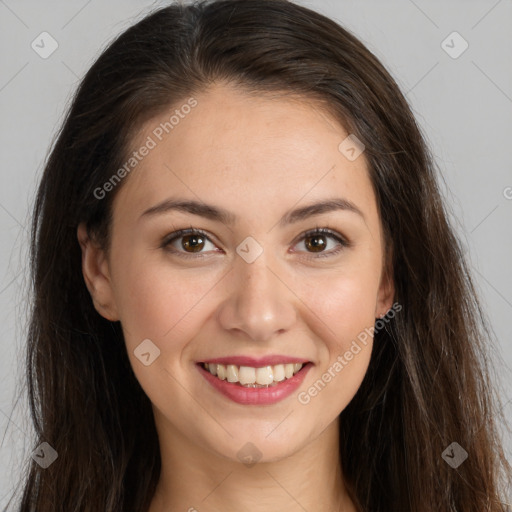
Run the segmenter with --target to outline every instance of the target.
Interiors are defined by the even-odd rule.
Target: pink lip
[[[274,386],[266,388],[247,388],[242,386],[238,383],[231,383],[225,380],[221,380],[205,369],[201,363],[195,365],[205,379],[218,391],[235,402],[245,405],[268,405],[276,403],[284,399],[293,393],[302,383],[307,373],[313,364],[309,362],[304,366],[291,379],[286,379]],[[237,358],[229,358],[230,362]],[[247,362],[247,358],[240,358]],[[213,363],[218,360],[212,360]],[[216,363],[220,365],[225,363]],[[253,366],[251,364],[246,366]]]
[[[240,356],[224,357],[220,358],[208,359],[200,362],[207,363],[229,365],[229,364],[239,366],[246,366],[258,368],[258,367],[271,366],[280,364],[299,363],[305,364],[310,361],[296,357],[292,357],[281,355],[272,355],[259,358]]]

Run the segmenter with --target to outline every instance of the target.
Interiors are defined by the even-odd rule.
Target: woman
[[[222,0],[161,8],[124,32],[105,50],[83,79],[45,168],[35,204],[32,243],[34,305],[28,340],[28,383],[37,437],[19,511],[324,510],[352,512],[505,511],[504,485],[511,474],[497,432],[499,404],[486,367],[490,336],[462,252],[441,200],[432,159],[406,101],[388,72],[354,36],[322,15],[284,0]]]

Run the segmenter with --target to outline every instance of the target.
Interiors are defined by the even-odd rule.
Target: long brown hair
[[[357,38],[331,19],[285,0],[223,0],[170,6],[153,11],[116,38],[97,59],[81,82],[47,161],[34,204],[31,238],[31,318],[28,333],[26,367],[29,403],[36,436],[33,449],[46,441],[58,454],[57,460],[46,469],[29,459],[20,512],[147,511],[158,480],[161,460],[151,404],[134,375],[128,359],[119,322],[110,322],[97,314],[83,280],[76,226],[85,221],[91,234],[108,249],[112,202],[122,183],[100,201],[94,194],[126,160],[134,135],[145,121],[217,81],[226,81],[254,94],[269,92],[291,94],[322,102],[347,130],[364,143],[368,170],[376,194],[396,289],[395,300],[403,307],[385,329],[377,331],[368,373],[356,395],[341,414],[340,457],[348,489],[362,512],[504,512],[504,485],[510,481],[511,469],[505,458],[498,430],[501,406],[489,363],[494,338],[478,299],[460,243],[453,231],[437,183],[437,168],[408,105],[391,75]],[[468,453],[468,458],[455,469],[441,455],[455,441]]]

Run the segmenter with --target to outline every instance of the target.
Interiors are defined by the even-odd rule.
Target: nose
[[[218,319],[224,329],[239,337],[247,337],[256,342],[265,342],[290,329],[296,321],[296,308],[294,304],[298,299],[279,272],[273,269],[277,265],[269,263],[265,250],[254,262],[248,263],[241,258],[237,259],[230,277],[229,296],[222,304],[219,310]]]

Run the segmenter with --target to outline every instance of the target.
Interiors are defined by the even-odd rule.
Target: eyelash
[[[309,237],[317,235],[327,235],[337,241],[340,245],[338,248],[326,253],[325,252],[321,252],[314,256],[306,256],[305,258],[309,260],[315,260],[319,258],[331,257],[335,256],[345,248],[351,247],[353,245],[336,232],[328,228],[324,228],[316,227],[316,228],[303,233],[294,245]],[[182,229],[174,232],[165,237],[161,243],[160,248],[166,250],[183,258],[188,259],[194,259],[203,258],[206,256],[201,253],[195,255],[184,252],[177,251],[168,247],[171,243],[183,236],[188,235],[200,235],[209,241],[213,243],[208,234],[200,229],[198,229],[192,227],[189,229]]]

